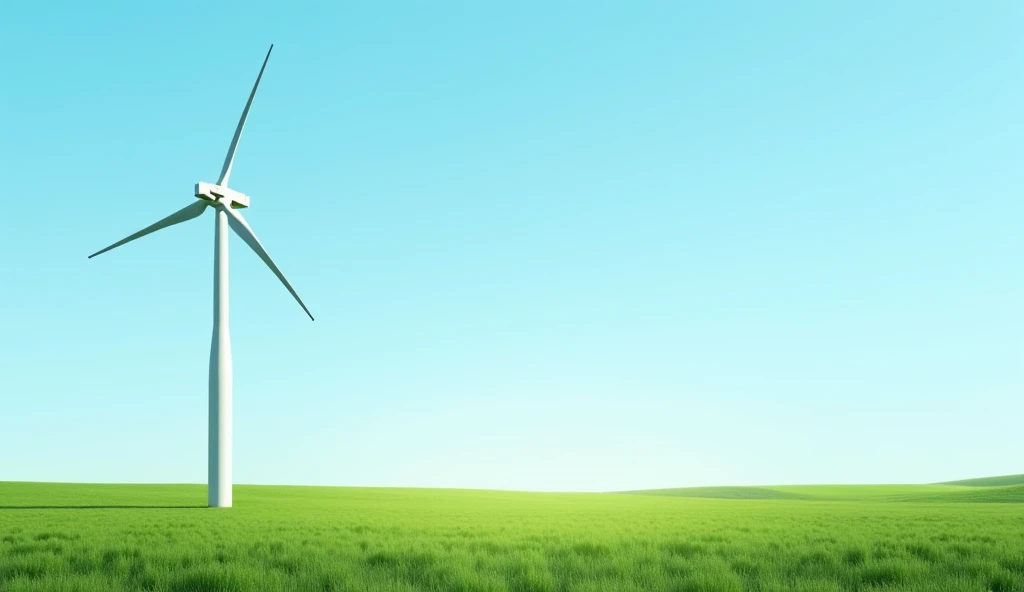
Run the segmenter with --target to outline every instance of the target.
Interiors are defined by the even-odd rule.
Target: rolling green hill
[[[813,497],[803,493],[786,491],[781,488],[746,486],[713,486],[709,487],[675,488],[621,492],[626,494],[690,498],[729,499],[783,499],[794,500],[813,499]]]
[[[735,487],[704,487],[646,490],[621,492],[626,494],[652,496],[721,499],[799,500],[806,501],[892,502],[1003,503],[1024,503],[1024,484],[1014,485],[998,485],[1000,478],[993,478],[989,486],[942,484],[914,485],[818,485]]]
[[[974,487],[984,487],[1014,485],[1024,485],[1024,474],[1010,475],[991,477],[969,479],[940,483],[940,485],[952,485]]]
[[[1007,486],[989,486],[985,487],[975,486],[965,486],[956,491],[949,491],[938,494],[921,493],[906,501],[969,503],[1024,503],[1024,485],[1009,485]]]

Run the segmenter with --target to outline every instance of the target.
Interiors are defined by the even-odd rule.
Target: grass
[[[886,590],[1003,592],[1024,589],[1024,502],[1022,485],[816,486],[675,489],[624,494],[555,494],[454,490],[235,486],[235,509],[204,509],[205,485],[104,485],[0,483],[0,588],[3,592],[141,590],[173,591],[276,590],[649,591],[693,592]]]

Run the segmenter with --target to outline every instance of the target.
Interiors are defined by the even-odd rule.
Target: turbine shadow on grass
[[[58,509],[94,510],[97,509],[207,509],[206,505],[166,505],[162,506],[154,505],[46,505],[24,506],[6,506],[0,505],[0,511],[9,510],[35,510]]]

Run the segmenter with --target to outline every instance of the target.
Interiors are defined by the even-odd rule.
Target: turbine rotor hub
[[[198,182],[195,186],[195,197],[216,203],[217,202],[228,204],[234,209],[240,209],[249,207],[251,198],[247,195],[224,186],[206,182]]]

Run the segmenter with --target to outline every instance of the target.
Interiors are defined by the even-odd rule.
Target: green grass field
[[[1001,592],[1024,589],[1024,481],[1021,476],[935,485],[734,487],[678,489],[614,494],[559,494],[458,490],[235,486],[235,509],[205,509],[205,485],[108,485],[0,483],[0,591],[145,590],[178,591],[265,590],[668,591],[678,592],[892,590]]]

